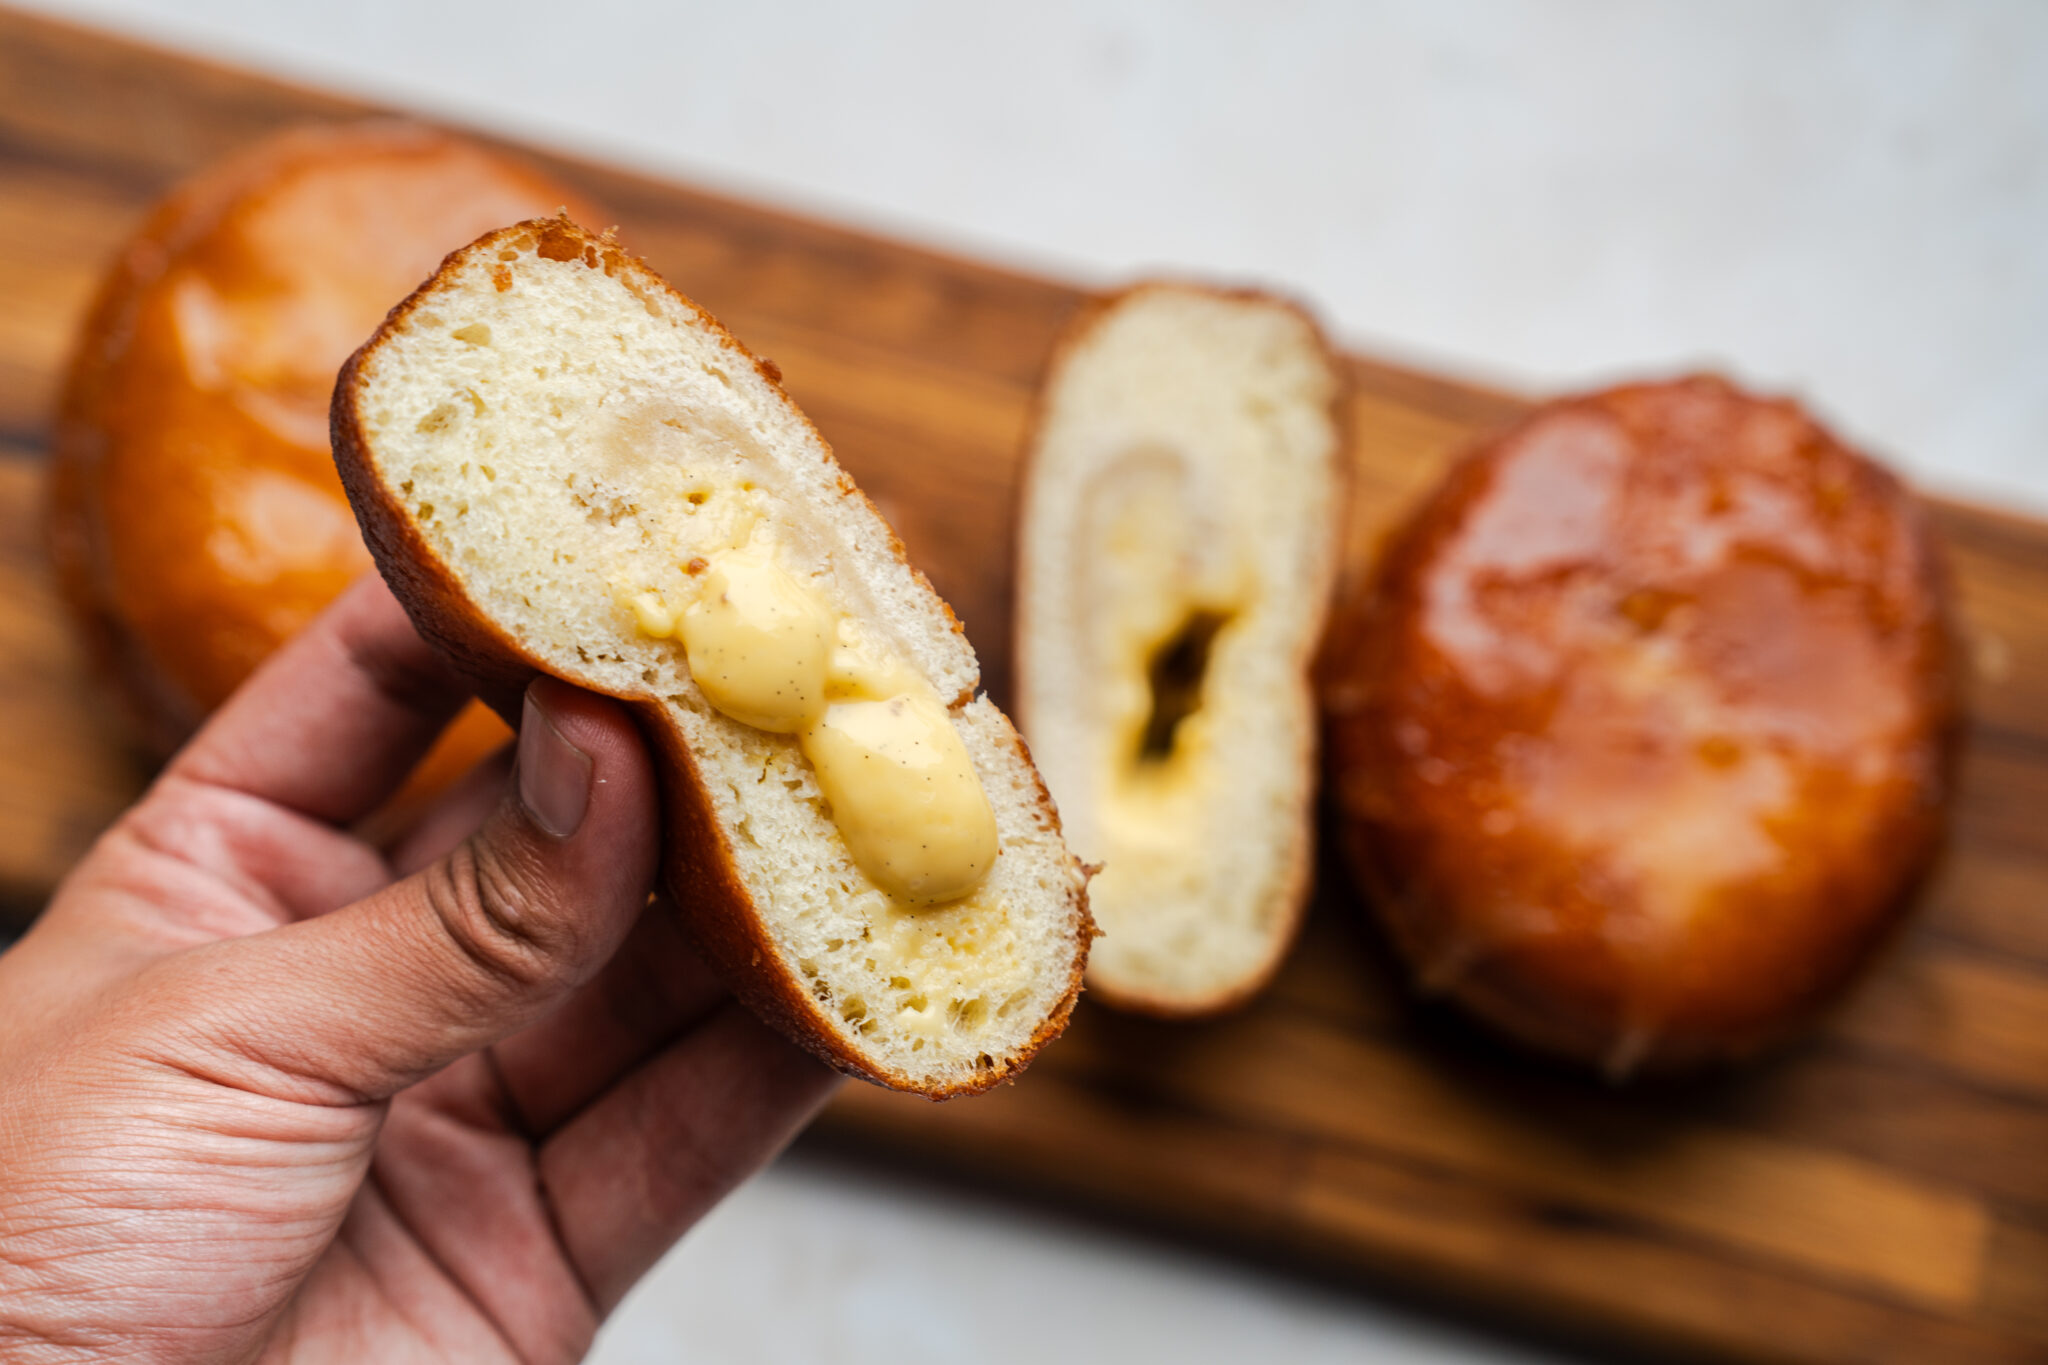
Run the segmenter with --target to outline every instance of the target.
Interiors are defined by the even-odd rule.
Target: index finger
[[[331,824],[348,824],[367,814],[396,789],[473,690],[418,634],[382,580],[371,572],[342,594],[324,613],[262,665],[169,764],[169,775],[247,793]]]

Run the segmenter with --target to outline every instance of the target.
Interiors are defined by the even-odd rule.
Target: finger
[[[494,1113],[474,1103],[488,1093],[488,1079],[465,1075],[481,1060],[472,1057],[394,1098],[379,1134],[373,1176],[358,1195],[350,1216],[379,1203],[404,1234],[404,1244],[391,1248],[396,1264],[416,1255],[438,1271],[435,1279],[471,1299],[502,1340],[519,1343],[525,1360],[570,1362],[583,1359],[599,1320],[559,1245],[533,1171],[534,1150],[523,1137],[502,1127]],[[460,1343],[443,1338],[435,1358],[456,1361],[504,1358],[484,1342]],[[430,1092],[470,1091],[470,1102],[450,1102]]]
[[[683,935],[677,908],[659,898],[644,911],[625,944],[594,980],[580,989],[554,1014],[493,1047],[498,1078],[527,1134],[538,1139],[551,1134],[625,1074],[670,1043],[728,998],[724,988]]]
[[[730,1002],[695,1029],[626,1078],[543,1145],[539,1157],[539,1174],[564,1245],[600,1312],[610,1311],[677,1238],[732,1189],[772,1158],[815,1113],[838,1083],[836,1075]]]
[[[209,1046],[206,1063],[225,1067],[243,1084],[284,1087],[289,1094],[343,1103],[383,1098],[454,1060],[504,1038],[547,1013],[609,960],[645,905],[656,859],[657,806],[652,769],[637,731],[618,704],[543,678],[528,690],[512,790],[480,831],[436,865],[334,914],[186,955],[164,966],[185,973],[187,989],[160,987],[160,998],[177,999],[204,988],[185,1034]]]
[[[396,874],[407,876],[424,869],[452,852],[461,842],[477,831],[503,798],[513,767],[513,751],[509,746],[487,758],[453,784],[422,813],[415,823],[392,840],[386,856]]]
[[[473,690],[418,635],[383,583],[373,574],[362,579],[266,662],[199,732],[166,770],[177,777],[247,793],[332,824],[346,824],[362,817],[396,788]]]

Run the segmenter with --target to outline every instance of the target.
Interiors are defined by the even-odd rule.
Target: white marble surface
[[[958,249],[1093,281],[1160,265],[1274,282],[1313,298],[1339,334],[1361,346],[1540,389],[1705,363],[1802,395],[1926,482],[2048,512],[2048,5],[1818,0],[1703,4],[1221,3],[1056,0],[1006,7],[903,3],[694,6],[625,0],[368,0],[322,5],[243,0],[33,0],[166,41]],[[1370,1302],[954,1194],[797,1162],[748,1188],[666,1262],[603,1341],[603,1361],[1221,1360],[1499,1362],[1535,1359],[1527,1350],[1424,1326]],[[1001,1299],[1025,1305],[991,1335],[985,1314]]]
[[[595,1365],[665,1365],[680,1360],[775,1365],[1078,1365],[1082,1363],[1216,1365],[1531,1365],[1564,1359],[1225,1259],[883,1175],[865,1167],[792,1157],[728,1201],[642,1284],[601,1338]]]

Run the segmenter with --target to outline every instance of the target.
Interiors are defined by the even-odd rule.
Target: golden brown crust
[[[1339,608],[1325,680],[1330,784],[1347,850],[1392,938],[1422,980],[1524,1042],[1622,1074],[1743,1056],[1789,1034],[1839,992],[1904,910],[1939,845],[1960,714],[1947,582],[1927,520],[1896,478],[1839,443],[1790,402],[1755,399],[1714,378],[1630,386],[1553,403],[1466,456],[1390,541],[1371,587]]]
[[[1080,942],[1065,995],[1024,1048],[971,1078],[947,1086],[922,1083],[850,1048],[799,979],[785,967],[743,878],[693,753],[664,705],[656,699],[613,692],[632,712],[656,756],[664,800],[663,880],[695,942],[735,995],[767,1023],[847,1075],[939,1100],[982,1091],[1019,1073],[1045,1044],[1062,1032],[1080,988],[1091,929],[1084,890],[1077,897]],[[382,328],[344,365],[335,387],[331,414],[334,460],[378,567],[420,631],[479,683],[481,693],[508,716],[543,662],[485,616],[419,531],[409,511],[378,473],[355,407],[362,367],[407,316],[459,270],[462,258],[508,245],[535,247],[545,257],[602,269],[637,292],[657,290],[694,313],[703,325],[782,394],[777,368],[756,358],[713,317],[606,236],[593,236],[565,217],[523,222],[486,235],[446,259],[436,273],[390,312]],[[1057,816],[1040,782],[1044,816],[1057,830]],[[891,532],[891,553],[907,566],[904,546]],[[566,677],[581,686],[608,691],[590,677]],[[933,593],[956,634],[961,624]],[[849,480],[841,480],[844,496],[862,496]],[[830,448],[802,418],[828,457]],[[1019,740],[1015,752],[1029,763]]]
[[[1329,405],[1336,436],[1331,457],[1335,494],[1330,512],[1333,527],[1342,528],[1352,484],[1350,391],[1346,368],[1312,311],[1292,299],[1256,288],[1223,286],[1161,277],[1144,280],[1087,299],[1067,322],[1046,361],[1025,426],[1018,508],[1033,507],[1032,487],[1037,476],[1037,452],[1051,397],[1052,379],[1063,371],[1070,357],[1116,307],[1145,292],[1164,289],[1279,307],[1296,315],[1310,331],[1338,381]],[[1260,994],[1277,974],[1305,916],[1312,888],[1315,853],[1314,727],[1310,729],[1310,752],[1302,758],[1301,820],[1308,832],[1299,856],[1293,860],[1272,900],[1276,911],[1269,955],[1232,988],[1198,1000],[1120,989],[1097,978],[1087,984],[1092,999],[1121,1011],[1166,1020],[1193,1020],[1217,1017],[1241,1009]],[[1312,674],[1320,640],[1320,628],[1341,567],[1342,534],[1332,532],[1324,563],[1304,588],[1317,593],[1325,608],[1309,633],[1296,669],[1312,699]],[[1018,553],[1016,600],[1023,603],[1026,585],[1037,572],[1035,538],[1020,520],[1015,537]],[[1011,658],[1020,678],[1029,667],[1034,643],[1020,607]],[[1032,724],[1026,700],[1019,700],[1018,721],[1028,734]]]

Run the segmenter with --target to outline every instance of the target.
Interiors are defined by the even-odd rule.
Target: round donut
[[[138,715],[148,747],[167,753],[278,645],[371,565],[328,453],[328,402],[340,365],[445,255],[492,228],[568,206],[591,216],[581,197],[530,168],[445,133],[411,124],[385,121],[290,130],[215,165],[173,190],[122,249],[82,327],[56,419],[48,532],[63,594]],[[504,740],[506,728],[476,707],[455,726],[430,764],[435,784]]]
[[[1784,1037],[1840,990],[1902,912],[1940,842],[1958,724],[1957,663],[1946,576],[1927,522],[1898,480],[1833,437],[1791,402],[1762,399],[1706,377],[1633,385],[1551,403],[1463,458],[1389,540],[1375,576],[1337,612],[1322,677],[1332,794],[1341,840],[1391,938],[1421,983],[1528,1045],[1623,1075],[1741,1057]]]

